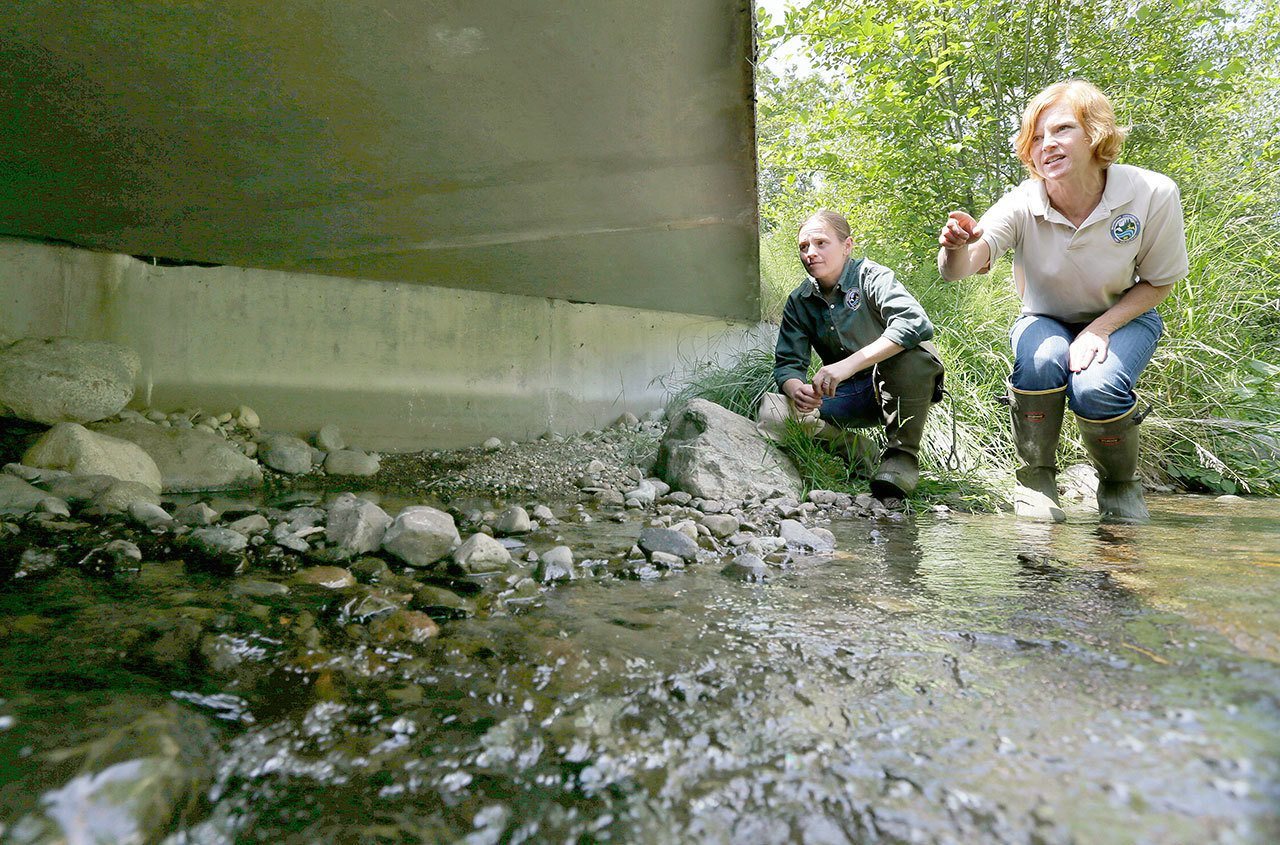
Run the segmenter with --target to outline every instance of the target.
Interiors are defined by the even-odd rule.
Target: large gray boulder
[[[675,488],[706,499],[741,500],[753,497],[767,498],[778,495],[800,496],[802,483],[794,464],[775,446],[759,435],[753,422],[707,400],[693,399],[672,418],[659,450],[656,473]]]
[[[379,548],[392,519],[379,505],[344,491],[329,509],[326,521],[326,537],[344,552],[352,555],[375,551]]]
[[[427,567],[444,558],[462,543],[452,516],[435,508],[424,506],[412,506],[406,508],[397,515],[387,530],[382,543],[383,549],[399,558],[410,566]]]
[[[22,463],[28,466],[50,469],[66,470],[76,475],[106,475],[122,481],[132,481],[145,485],[157,493],[161,492],[162,476],[157,464],[145,450],[132,442],[98,431],[92,431],[77,423],[63,422],[53,426],[24,454]]]
[[[122,422],[95,425],[93,430],[137,444],[150,455],[159,469],[164,492],[187,492],[238,489],[258,486],[263,482],[262,472],[256,461],[247,457],[220,435],[197,428],[188,429],[166,428],[146,423]]]
[[[45,339],[27,338],[0,349],[0,404],[20,418],[51,425],[62,422],[91,422],[116,414],[132,399],[141,359],[134,350],[116,343],[58,338]]]

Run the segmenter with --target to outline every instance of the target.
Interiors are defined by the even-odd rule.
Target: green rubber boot
[[[1040,521],[1065,522],[1065,515],[1061,507],[1057,491],[1055,454],[1064,414],[1066,387],[1045,391],[1020,391],[1007,384],[1015,448],[1023,464],[1015,473],[1014,509],[1018,518]]]
[[[1136,407],[1118,417],[1109,420],[1095,421],[1076,416],[1083,443],[1099,475],[1097,498],[1101,522],[1106,523],[1146,524],[1151,520],[1145,502],[1142,487],[1136,473],[1139,449],[1139,435],[1137,427],[1141,417],[1135,414]]]
[[[871,495],[882,501],[907,499],[914,491],[919,479],[918,456],[931,403],[927,399],[923,401],[898,400],[894,412],[887,414],[886,431],[886,446],[879,465],[870,483]]]

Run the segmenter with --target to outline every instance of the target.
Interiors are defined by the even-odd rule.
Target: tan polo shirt
[[[1022,300],[1022,313],[1050,316],[1068,323],[1089,322],[1108,309],[1138,280],[1160,287],[1184,279],[1189,269],[1179,191],[1175,183],[1163,174],[1128,165],[1112,164],[1106,171],[1107,179],[1100,203],[1078,229],[1050,204],[1043,181],[1029,179],[1007,193],[982,216],[980,224],[994,263],[1004,252],[1013,249],[1014,280]]]

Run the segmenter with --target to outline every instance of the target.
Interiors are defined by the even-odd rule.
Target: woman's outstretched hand
[[[948,251],[959,249],[982,236],[982,231],[977,222],[970,214],[962,210],[957,210],[949,213],[947,222],[942,229],[939,236],[939,245]]]

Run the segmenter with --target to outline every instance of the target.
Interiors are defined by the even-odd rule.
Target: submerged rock
[[[6,842],[25,845],[40,843],[112,843],[116,845],[138,845],[159,840],[164,833],[190,821],[200,808],[202,793],[211,778],[216,746],[209,728],[197,717],[182,711],[176,705],[150,714],[70,754],[81,761],[79,773],[64,785],[41,796],[39,810],[17,821],[7,832]]]
[[[8,407],[19,418],[50,425],[66,422],[87,423],[114,415],[126,406],[133,396],[135,383],[140,367],[140,357],[132,349],[113,342],[76,340],[69,338],[36,339],[28,338],[0,348],[0,406]]]
[[[759,556],[748,553],[738,556],[721,569],[721,574],[736,580],[758,583],[766,581],[768,577],[768,566]]]

